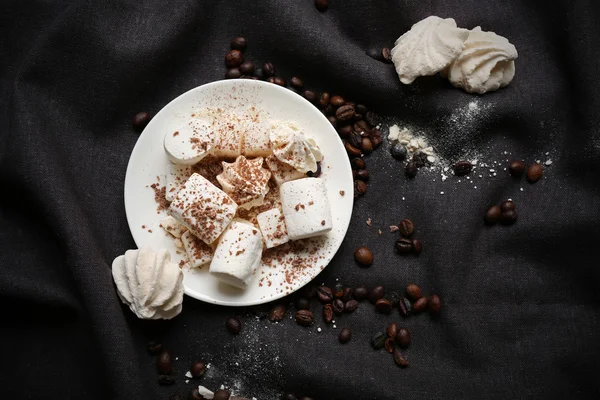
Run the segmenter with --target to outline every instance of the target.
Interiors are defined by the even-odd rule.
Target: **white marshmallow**
[[[171,235],[176,238],[180,238],[187,230],[187,228],[176,220],[176,219],[171,216],[167,216],[161,221],[160,225],[165,231]]]
[[[263,123],[257,122],[255,123],[247,123],[243,135],[242,154],[247,157],[266,157],[272,154],[271,144],[270,142],[268,126]]]
[[[247,287],[261,261],[262,251],[263,245],[260,230],[250,223],[243,220],[234,220],[223,234],[220,239],[210,266],[210,273],[217,278],[222,281],[233,286],[243,289]]]
[[[263,212],[257,215],[257,221],[267,248],[272,248],[288,242],[289,239],[285,223],[285,219],[279,208],[273,208],[273,209]]]
[[[192,267],[197,268],[211,261],[213,253],[213,249],[202,241],[193,235],[190,231],[186,231],[181,237],[181,241],[183,242],[183,246],[187,254],[189,262]]]
[[[299,171],[295,169],[291,166],[285,163],[281,162],[278,158],[273,155],[269,155],[265,160],[265,162],[277,184],[281,185],[286,182],[306,177],[306,174]]]
[[[212,152],[213,144],[209,123],[199,119],[193,119],[175,131],[166,133],[164,140],[164,147],[170,161],[176,164],[192,165],[198,162]]]
[[[182,240],[179,238],[175,238],[174,240],[174,244],[176,248],[181,249],[183,249],[184,248]]]
[[[172,201],[181,187],[187,180],[191,176],[192,172],[192,168],[188,165],[178,164],[169,163],[167,170],[166,179],[166,188],[165,197],[168,202]]]
[[[318,178],[306,178],[281,184],[280,193],[281,201],[289,238],[295,240],[317,236],[327,233],[332,229],[332,220],[330,208],[324,181]]]
[[[234,159],[242,154],[243,133],[245,128],[243,120],[241,117],[234,115],[228,115],[225,117],[222,116],[214,119],[212,129],[215,134],[214,143],[213,154],[219,158]]]
[[[170,206],[168,212],[172,216],[186,227],[197,237],[207,244],[213,243],[223,232],[233,219],[238,207],[236,203],[224,192],[201,175],[194,173],[180,190]]]

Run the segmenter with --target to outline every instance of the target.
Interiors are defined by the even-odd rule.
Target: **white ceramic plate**
[[[240,290],[221,283],[208,273],[208,266],[198,269],[184,269],[185,294],[200,300],[221,305],[242,306],[265,303],[282,297],[297,290],[313,279],[330,262],[343,240],[349,225],[353,204],[353,182],[350,164],[343,145],[336,132],[323,114],[305,99],[289,90],[273,84],[251,80],[226,80],[203,85],[181,95],[164,107],[149,123],[139,138],[132,152],[127,169],[125,181],[125,207],[129,226],[133,237],[138,247],[148,245],[155,249],[166,248],[170,250],[173,262],[178,262],[185,256],[176,253],[174,242],[159,226],[166,213],[158,212],[153,189],[148,187],[160,177],[163,185],[168,162],[163,146],[163,140],[166,132],[172,132],[188,120],[193,112],[203,108],[225,107],[229,109],[255,107],[267,111],[272,119],[292,121],[316,140],[324,155],[321,179],[325,179],[333,218],[333,230],[322,238],[323,244],[318,246],[316,255],[319,259],[303,266],[302,274],[291,280],[286,278],[286,267],[261,265],[256,278],[246,290]]]

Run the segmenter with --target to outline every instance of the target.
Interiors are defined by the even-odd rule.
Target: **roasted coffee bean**
[[[342,106],[337,109],[335,114],[337,119],[340,121],[347,121],[353,118],[355,111],[354,107],[351,105],[347,104]]]
[[[334,128],[338,127],[337,126],[337,118],[333,116],[328,116],[327,118]]]
[[[393,352],[395,348],[395,343],[393,338],[388,338],[384,343],[384,349],[389,353],[393,353]]]
[[[386,330],[386,332],[387,336],[391,338],[395,338],[398,331],[398,325],[395,323],[393,322],[389,324]]]
[[[366,168],[366,164],[364,160],[361,158],[353,158],[351,162],[353,168],[358,170],[359,169],[364,169]]]
[[[371,140],[367,137],[362,137],[361,146],[362,151],[365,153],[369,153],[373,151],[373,144]]]
[[[378,300],[384,298],[385,294],[385,288],[382,286],[377,286],[373,288],[372,288],[369,293],[369,299],[371,303],[376,304]]]
[[[440,297],[436,294],[434,294],[429,297],[428,305],[429,311],[432,314],[439,314],[441,310],[441,302]]]
[[[456,176],[463,176],[469,174],[472,170],[473,166],[469,161],[461,160],[463,161],[459,161],[455,164],[453,169]]]
[[[399,304],[401,297],[397,292],[394,291],[385,296],[392,304],[392,307],[396,307]]]
[[[357,121],[353,126],[355,131],[361,132],[365,134],[370,134],[371,132],[371,130],[367,123],[364,121]]]
[[[365,169],[361,169],[356,172],[356,178],[363,181],[368,181],[369,179],[369,172]]]
[[[355,108],[356,108],[356,112],[360,114],[365,115],[368,111],[368,110],[366,106],[362,104],[357,104]]]
[[[386,63],[390,63],[392,62],[391,57],[391,51],[389,48],[385,47],[386,48],[383,48],[381,52],[382,54],[382,58]]]
[[[239,68],[240,72],[245,75],[251,75],[254,73],[255,67],[253,63],[249,61],[245,61],[247,62],[242,63]]]
[[[361,121],[363,117],[362,114],[360,114],[356,112],[355,113],[353,117],[353,120],[356,121]]]
[[[511,225],[515,223],[517,219],[517,215],[516,211],[512,210],[508,210],[501,213],[500,219],[500,223],[503,225]]]
[[[263,69],[261,68],[255,67],[254,76],[260,79],[263,79],[264,77]]]
[[[269,316],[269,320],[272,322],[279,322],[283,320],[285,316],[286,312],[286,308],[284,304],[279,304],[270,310]]]
[[[337,131],[340,136],[344,137],[348,137],[352,132],[352,127],[351,125],[347,125],[341,126],[338,125]],[[337,122],[337,117],[336,120]]]
[[[325,115],[330,115],[335,116],[335,108],[329,104],[325,107],[323,109],[323,113],[324,111]],[[340,121],[338,121],[338,125],[342,125],[346,122],[343,123],[340,123]]]
[[[404,328],[399,328],[396,335],[395,336],[395,340],[398,345],[403,348],[405,348],[409,347],[411,341],[411,337],[410,332],[408,329]]]
[[[422,292],[419,286],[415,284],[408,284],[406,288],[406,293],[408,298],[414,301],[415,301],[422,297]]]
[[[312,312],[308,310],[301,310],[297,311],[295,316],[296,322],[300,325],[305,326],[309,326],[313,323],[314,319],[314,316]]]
[[[265,77],[270,77],[275,75],[275,69],[274,65],[270,62],[265,62],[263,65],[263,66],[262,70]]]
[[[414,178],[417,174],[418,170],[417,164],[415,162],[411,161],[407,163],[405,167],[405,175],[410,179]]]
[[[266,80],[269,82],[280,86],[285,86],[285,81],[283,78],[279,77],[270,77]]]
[[[230,398],[230,393],[226,390],[222,389],[218,389],[218,390],[214,392],[213,399],[214,400],[229,400]]]
[[[323,307],[323,316],[324,322],[328,324],[332,322],[333,320],[333,308],[331,304],[325,304]]]
[[[516,207],[515,206],[514,202],[510,200],[505,200],[500,204],[500,208],[502,212],[509,211],[514,211]]]
[[[166,375],[162,374],[158,376],[158,383],[161,385],[167,386],[169,385],[173,385],[175,382],[174,378],[168,375]]]
[[[362,266],[368,266],[372,265],[373,261],[373,254],[370,249],[365,246],[361,246],[355,250],[354,255],[355,260]]]
[[[172,373],[172,369],[173,365],[171,354],[168,350],[162,350],[158,355],[156,360],[157,364],[157,370],[159,374],[168,375]]]
[[[316,93],[314,91],[310,90],[305,90],[303,93],[303,97],[309,101],[309,102],[313,103],[316,101],[317,97]]]
[[[345,104],[345,100],[341,96],[337,95],[335,95],[330,98],[330,103],[333,107],[337,108],[340,107]]]
[[[318,286],[317,289],[317,294],[320,301],[325,304],[326,303],[331,303],[333,299],[333,294],[332,290],[328,287],[324,286]]]
[[[132,119],[132,123],[133,127],[137,132],[141,132],[151,120],[151,115],[147,112],[138,112],[140,113],[135,114],[133,118]]]
[[[401,161],[405,159],[407,155],[407,150],[405,146],[400,143],[396,143],[390,148],[390,152],[392,156],[396,159]]]
[[[206,371],[206,367],[204,363],[200,361],[195,361],[197,362],[192,363],[190,367],[190,372],[193,378],[198,378],[204,375],[205,371]]]
[[[380,119],[378,115],[371,111],[369,111],[364,116],[364,120],[373,128],[380,124]]]
[[[422,243],[421,241],[417,239],[413,239],[412,242],[412,248],[413,252],[415,255],[419,255],[422,251]]]
[[[422,297],[417,300],[414,303],[412,307],[413,311],[413,313],[420,313],[426,310],[428,301],[426,297]]]
[[[360,287],[356,287],[353,292],[354,298],[359,301],[361,301],[367,298],[369,293],[368,289],[364,286],[358,286]]]
[[[347,343],[350,340],[351,336],[351,331],[347,328],[343,328],[340,332],[339,336],[338,337],[339,342],[343,344]]]
[[[372,347],[376,350],[382,349],[384,345],[386,340],[386,335],[382,332],[377,332],[371,339],[371,343]]]
[[[317,294],[316,290],[316,286],[313,284],[308,284],[303,288],[301,292],[303,297],[306,297],[307,299],[311,299],[315,297]]]
[[[528,169],[527,168],[527,173],[526,175],[528,182],[533,183],[534,183],[541,179],[543,175],[543,168],[541,164],[536,163],[531,165],[530,165]]]
[[[414,223],[409,219],[404,219],[398,224],[400,234],[405,237],[411,237],[414,232]]]
[[[360,149],[356,147],[352,146],[353,145],[348,142],[346,142],[345,145],[346,150],[348,155],[350,156],[357,157],[361,155],[362,153]]]
[[[343,294],[344,286],[339,282],[334,285],[333,294],[334,292],[334,297],[339,299],[340,298],[341,298]]]
[[[526,165],[524,161],[512,161],[509,166],[509,171],[511,175],[512,176],[516,178],[521,177],[525,171],[526,169]]]
[[[247,40],[243,37],[237,37],[232,40],[231,45],[231,49],[234,50],[244,51],[246,48],[247,44]]]
[[[239,334],[242,328],[242,326],[241,321],[236,317],[232,316],[227,318],[226,322],[226,326],[228,330],[230,333],[235,335]]]
[[[402,356],[401,352],[397,349],[395,349],[393,354],[395,363],[399,366],[405,368],[403,367],[407,367],[409,364],[408,360]]]
[[[348,138],[348,143],[349,143],[354,147],[359,148],[361,147],[362,137],[360,133],[356,131],[352,131]]]
[[[332,304],[332,307],[335,314],[339,315],[343,313],[345,308],[345,306],[344,302],[340,299],[335,299]]]
[[[405,317],[409,316],[412,310],[412,306],[410,302],[407,298],[402,298],[400,302],[399,303],[399,310],[401,315]]]
[[[384,314],[388,314],[390,313],[392,309],[392,305],[390,301],[386,299],[383,298],[376,301],[376,311],[377,311]]]
[[[500,220],[502,212],[500,207],[496,205],[495,205],[491,207],[490,207],[486,213],[484,219],[487,224],[492,225],[498,223]]]
[[[381,50],[378,48],[371,48],[366,51],[366,54],[370,57],[378,61],[383,61],[382,54]]]
[[[342,298],[341,296],[342,301],[346,302],[352,299],[352,289],[348,287],[346,287],[345,289],[344,287],[342,294]]]
[[[237,50],[232,50],[227,53],[225,60],[226,65],[228,68],[232,68],[240,66],[244,61],[244,57],[241,51]]]
[[[150,353],[154,355],[159,354],[162,349],[163,345],[154,341],[150,341],[147,345],[147,348]]]
[[[346,302],[344,306],[344,311],[348,313],[350,313],[356,310],[357,309],[359,304],[357,300],[350,300]]]
[[[314,0],[315,7],[316,7],[318,11],[323,12],[327,10],[329,4],[329,0]]]
[[[410,239],[403,238],[399,239],[395,242],[395,248],[398,253],[402,254],[406,254],[410,253],[413,249],[412,241]]]
[[[319,102],[320,106],[324,108],[324,107],[328,106],[330,101],[330,97],[329,93],[325,92],[323,92],[320,97],[319,100]]]
[[[303,86],[303,81],[298,77],[295,76],[290,79],[290,85],[297,89],[301,89]]]
[[[321,162],[317,162],[317,170],[313,172],[314,171],[308,171],[307,174],[308,177],[319,177],[322,173]]]
[[[367,190],[367,186],[365,182],[360,180],[355,180],[354,183],[355,193],[355,197],[357,197],[365,194]],[[367,266],[369,265],[364,265]]]
[[[199,393],[197,388],[195,388],[190,391],[188,396],[187,399],[190,400],[206,400],[206,398],[204,397]]]
[[[303,297],[298,297],[295,302],[295,306],[297,310],[303,310],[301,309],[308,310],[310,307],[309,301],[307,298]]]
[[[241,77],[242,75],[241,71],[237,68],[231,68],[226,71],[225,78],[228,79],[236,79]]]

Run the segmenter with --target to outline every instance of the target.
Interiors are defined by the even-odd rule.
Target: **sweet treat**
[[[470,93],[483,94],[507,86],[512,80],[515,74],[515,65],[514,61],[518,56],[516,48],[505,38],[493,32],[483,32],[479,26],[469,32],[469,36],[465,43],[465,48],[451,64],[444,73],[453,85]]]
[[[224,192],[228,194],[240,207],[249,208],[262,204],[265,196],[269,189],[268,184],[271,174],[268,170],[262,167],[263,162],[263,158],[248,159],[243,155],[238,157],[234,163],[222,162],[223,168],[223,172],[216,177]]]
[[[295,240],[318,236],[329,232],[332,228],[332,221],[330,207],[324,182],[322,179],[314,178],[305,178],[282,184],[280,188],[282,207],[289,238]]]
[[[218,157],[224,159],[234,159],[242,154],[243,135],[245,130],[244,118],[236,115],[228,115],[213,119],[212,127],[213,132],[217,133],[214,138],[214,143],[213,154]]]
[[[224,192],[205,178],[195,172],[188,180],[180,190],[168,209],[168,213],[185,226],[197,237],[207,244],[213,243],[227,227],[234,217],[238,207],[236,203]]]
[[[168,201],[172,201],[181,187],[187,180],[192,173],[192,167],[188,165],[182,164],[177,164],[169,163],[169,164],[166,176],[166,182],[165,197]]]
[[[455,20],[451,18],[443,19],[436,16],[430,16],[413,25],[410,30],[398,38],[391,52],[391,56],[401,83],[410,84],[419,76],[433,75],[450,65],[455,58],[465,49],[465,42],[469,35],[469,31],[457,27]]]
[[[285,219],[279,208],[275,208],[258,214],[257,221],[267,248],[272,248],[288,242],[289,238],[285,223]]]
[[[161,221],[160,225],[165,231],[171,235],[176,238],[180,238],[187,230],[187,228],[176,220],[176,219],[171,216],[167,216]]]
[[[220,238],[210,266],[210,273],[220,280],[230,285],[243,289],[247,287],[261,261],[262,250],[263,246],[262,237],[260,230],[250,223],[246,221],[237,219],[233,221]]]
[[[200,161],[210,153],[213,147],[211,135],[210,126],[205,120],[197,119],[193,119],[175,131],[166,133],[164,140],[164,147],[170,161],[176,164],[192,165]]]
[[[280,161],[289,165],[298,171],[304,173],[311,171],[314,172],[317,170],[317,162],[322,160],[322,155],[315,142],[308,139],[301,130],[291,123],[277,121],[272,124],[270,134],[270,140],[273,153]]]
[[[294,168],[288,164],[282,162],[274,155],[269,155],[265,160],[265,162],[277,184],[280,185],[286,182],[306,177],[306,174],[299,171]]]
[[[212,258],[213,253],[213,249],[195,236],[194,236],[190,231],[186,231],[181,237],[182,245],[185,250],[191,267],[197,268],[202,266],[210,262]]]
[[[243,133],[242,154],[247,157],[266,157],[272,154],[269,133],[269,128],[266,123],[258,122],[246,122]]]
[[[184,289],[182,281],[183,277],[181,269],[175,264],[170,262],[170,254],[164,249],[155,252],[149,247],[145,246],[138,250],[129,250],[123,255],[116,257],[112,264],[112,273],[120,299],[141,319],[170,319],[181,313]]]

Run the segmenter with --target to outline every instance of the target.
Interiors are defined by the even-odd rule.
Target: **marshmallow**
[[[171,235],[176,238],[180,238],[187,230],[187,228],[176,220],[176,219],[171,216],[167,216],[161,221],[160,225],[165,231]]]
[[[215,134],[213,154],[219,158],[234,159],[242,154],[243,133],[245,128],[243,120],[241,117],[234,115],[229,115],[225,116],[219,116],[213,120],[213,130]]]
[[[210,125],[205,121],[198,119],[194,119],[173,132],[168,132],[164,138],[164,147],[170,161],[176,164],[192,165],[200,161],[212,151],[213,144],[211,136]]]
[[[247,287],[256,270],[260,264],[261,260],[263,244],[262,241],[262,236],[258,228],[246,221],[242,220],[234,220],[223,234],[220,239],[210,266],[210,273],[217,278],[222,281],[233,286],[243,289]]]
[[[280,188],[281,201],[289,238],[295,240],[321,235],[329,232],[332,228],[332,220],[330,208],[324,181],[318,178],[306,178],[282,184]]]
[[[273,153],[272,152],[268,127],[263,123],[258,122],[254,123],[247,123],[244,130],[242,148],[242,154],[247,157],[266,157]]]
[[[183,246],[187,254],[189,262],[192,267],[197,268],[211,261],[213,253],[213,249],[202,241],[193,235],[190,231],[186,231],[181,237],[181,241],[183,242]]]
[[[235,215],[238,206],[227,194],[218,188],[205,178],[195,172],[180,190],[177,195],[169,207],[168,213],[185,226],[196,236],[207,244],[213,243],[227,227]]]
[[[178,191],[192,174],[192,170],[190,166],[182,164],[177,164],[169,163],[167,168],[166,181],[166,188],[165,197],[167,201],[171,202],[175,197]]]
[[[289,239],[284,217],[279,208],[273,208],[273,209],[263,212],[257,215],[257,221],[267,248],[272,248],[288,242]]]
[[[278,158],[273,155],[269,155],[265,160],[265,162],[277,184],[281,185],[286,182],[306,177],[307,175],[295,169],[291,166],[285,163],[281,162]]]

